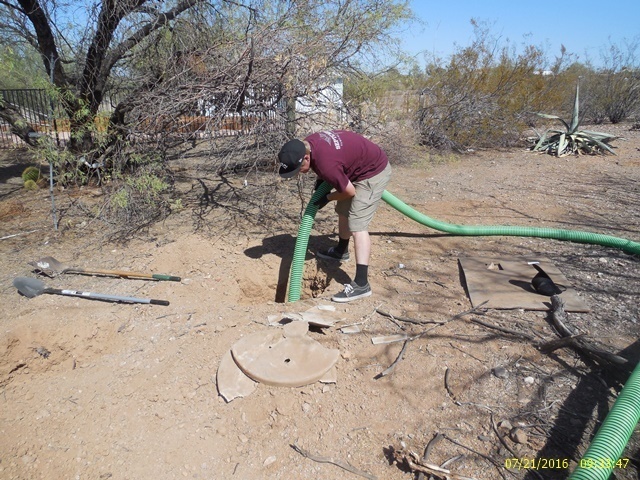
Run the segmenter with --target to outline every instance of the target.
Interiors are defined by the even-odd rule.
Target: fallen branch
[[[403,359],[408,343],[424,336],[435,327],[433,327],[409,338],[404,343],[400,353],[391,365],[383,372],[375,377],[375,379],[381,378],[392,373],[398,363]],[[478,306],[455,315],[447,321],[451,321],[466,315],[477,312],[480,308],[488,302],[488,300]],[[417,322],[420,323],[429,323],[439,325],[443,325],[449,322]],[[377,312],[395,319],[395,317],[387,313],[381,313],[379,309],[376,309]]]
[[[447,322],[437,321],[423,321],[411,319],[406,317],[396,316],[380,309],[374,310],[381,315],[398,321],[419,325],[426,324],[432,324],[443,325]]]
[[[473,402],[460,402],[457,397],[453,392],[450,387],[449,382],[449,368],[447,367],[445,371],[444,379],[444,383],[446,391],[453,401],[454,404],[458,406],[466,406],[468,405],[486,409],[490,412],[492,412],[491,407],[486,405]]]
[[[393,372],[396,366],[403,358],[408,344],[411,339],[407,339],[404,343],[402,348],[396,359],[394,361],[388,368],[376,376],[375,379],[381,378],[390,374]]]
[[[591,358],[601,365],[629,367],[629,360],[608,351],[593,340],[588,338],[586,335],[578,334],[566,323],[568,319],[564,308],[565,302],[560,296],[555,295],[551,297],[552,308],[551,311],[551,319],[555,327],[561,338],[538,345],[539,350],[547,353],[563,347],[570,347],[579,352]]]
[[[515,330],[491,324],[475,318],[470,320],[470,321],[486,327],[495,330],[512,335],[520,337],[533,342],[536,342],[536,338],[528,334]]]
[[[437,433],[428,443],[424,451],[421,460],[422,465],[427,462],[431,452],[432,448],[440,441],[445,437],[441,433]],[[417,480],[426,480],[424,473],[426,472],[419,472]],[[442,465],[443,468],[446,465]]]
[[[557,295],[553,295],[551,298],[552,307],[551,312],[551,316],[553,323],[561,337],[567,337],[574,336],[578,333],[568,326],[564,323],[568,320],[566,313],[564,309],[565,303],[563,299]]]
[[[8,239],[11,238],[19,236],[24,235],[30,234],[38,231],[42,229],[35,229],[37,230],[26,231],[28,232],[23,232],[15,234],[8,235],[0,238],[0,240]]]
[[[449,368],[447,367],[445,371],[444,380],[444,385],[446,390],[448,394],[456,405],[460,405],[460,403],[457,399],[457,398],[451,389],[449,385]]]
[[[375,309],[376,312],[382,315],[392,319],[408,323],[417,324],[415,325],[430,324],[443,325],[451,321],[462,317],[469,314],[478,312],[488,301],[488,300],[468,310],[457,314],[453,316],[447,321],[421,321],[399,316],[395,316],[389,313],[378,308]]]
[[[475,454],[485,459],[491,463],[497,468],[498,472],[503,479],[505,479],[505,476],[503,472],[504,466],[500,463],[491,457],[487,455],[481,453],[455,440],[444,434],[443,433],[444,438],[450,442]],[[512,473],[508,471],[508,469],[507,472]]]
[[[371,480],[377,480],[377,477],[356,468],[343,461],[314,455],[306,451],[297,445],[295,444],[290,445],[295,451],[299,453],[303,456],[313,461],[320,463],[330,463],[350,472],[368,479]]]

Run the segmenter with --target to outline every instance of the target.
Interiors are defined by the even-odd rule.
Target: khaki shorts
[[[354,232],[367,231],[368,227],[379,204],[383,193],[391,177],[391,167],[389,163],[383,171],[371,178],[353,183],[356,191],[355,196],[350,199],[336,202],[335,212],[340,215],[348,217],[349,231]]]

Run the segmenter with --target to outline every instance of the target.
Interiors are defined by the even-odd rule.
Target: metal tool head
[[[13,280],[13,284],[18,290],[21,294],[29,298],[35,297],[43,293],[45,289],[45,284],[41,281],[37,279],[25,277],[17,277]]]
[[[37,271],[42,273],[52,278],[64,272],[65,266],[52,257],[44,257],[42,258],[28,263],[34,267]]]

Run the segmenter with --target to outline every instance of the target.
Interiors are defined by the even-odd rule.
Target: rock
[[[508,371],[503,367],[499,366],[492,369],[492,373],[498,378],[504,379],[508,378]]]
[[[513,430],[512,429],[513,427],[511,423],[507,420],[504,420],[498,423],[498,427],[507,431]]]
[[[518,428],[514,428],[510,433],[510,438],[515,442],[519,444],[527,444],[528,442],[528,437],[526,433],[522,430]]]

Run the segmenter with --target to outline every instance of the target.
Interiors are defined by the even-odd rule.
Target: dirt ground
[[[289,216],[267,218],[256,212],[263,182],[252,174],[225,181],[192,158],[176,160],[176,186],[184,208],[125,242],[110,241],[101,222],[79,214],[83,205],[100,204],[100,190],[56,192],[60,229],[53,230],[48,189],[27,193],[17,177],[29,160],[21,152],[3,153],[0,169],[0,473],[1,479],[308,479],[344,480],[349,478],[410,479],[417,477],[400,458],[411,451],[420,455],[438,433],[427,460],[459,475],[480,479],[561,479],[573,470],[627,378],[622,368],[611,368],[567,347],[543,354],[536,345],[559,338],[546,311],[490,310],[454,317],[472,308],[458,262],[461,257],[496,255],[550,258],[568,279],[592,312],[568,314],[568,323],[587,338],[636,364],[640,356],[638,294],[640,287],[639,257],[602,246],[523,237],[461,237],[430,230],[383,204],[372,223],[371,298],[336,306],[334,326],[308,333],[326,347],[340,350],[336,383],[314,383],[297,389],[258,384],[253,394],[227,402],[217,393],[216,374],[221,358],[241,337],[274,328],[267,320],[326,304],[354,272],[354,262],[334,266],[315,258],[313,251],[336,240],[335,218],[329,207],[319,212],[310,239],[301,301],[286,302],[285,294],[302,201],[285,198],[295,180],[272,192]],[[602,127],[624,137],[614,142],[619,156],[554,158],[517,149],[480,152],[441,161],[416,158],[413,166],[396,166],[388,190],[418,211],[444,222],[466,225],[513,225],[581,230],[640,241],[640,133],[623,125]],[[37,274],[28,262],[49,255],[68,265],[180,275],[182,282],[148,281],[70,274],[49,278]],[[12,282],[18,276],[40,278],[49,287],[167,300],[171,305],[124,304],[45,294],[30,298],[19,295]],[[639,478],[640,444],[637,429],[623,455],[631,461],[615,472],[615,479]],[[397,360],[404,343],[372,344],[372,337],[399,333],[414,335],[390,374],[380,375]],[[532,468],[531,458],[569,464],[567,468]],[[482,325],[476,321],[527,334],[533,340]],[[359,324],[361,333],[342,333],[341,326]]]

